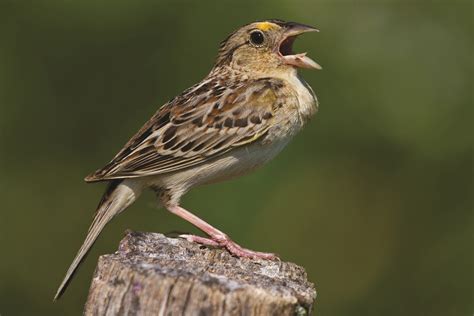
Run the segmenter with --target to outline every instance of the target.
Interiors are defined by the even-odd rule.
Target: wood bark
[[[225,249],[209,248],[182,239],[170,238],[154,233],[127,232],[116,253],[100,256],[85,307],[85,315],[307,315],[311,313],[316,294],[313,284],[308,282],[305,270],[293,263],[278,261],[255,260],[233,257]]]

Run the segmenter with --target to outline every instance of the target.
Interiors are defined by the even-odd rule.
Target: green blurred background
[[[259,19],[276,18],[316,25],[322,32],[301,37],[294,49],[308,52],[325,70],[301,72],[316,92],[321,102],[319,114],[276,160],[252,175],[226,183],[196,189],[184,198],[183,205],[223,230],[249,248],[279,253],[282,259],[302,264],[319,291],[314,313],[318,315],[473,315],[473,302],[473,116],[473,9],[471,1],[228,1],[0,1],[0,247],[0,315],[80,315],[98,255],[115,251],[125,229],[161,232],[177,230],[196,232],[189,224],[157,207],[151,191],[107,227],[64,297],[53,305],[52,297],[84,237],[105,185],[87,185],[81,180],[88,173],[104,165],[161,104],[203,78],[211,68],[220,41],[237,26]]]

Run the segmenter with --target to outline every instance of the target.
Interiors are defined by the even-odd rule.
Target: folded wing
[[[281,81],[273,79],[259,79],[232,86],[222,86],[217,82],[207,81],[189,89],[162,107],[105,167],[86,177],[85,181],[96,181],[147,176],[172,172],[191,167],[223,154],[235,148],[255,141],[263,136],[268,131],[271,122],[285,98],[281,91],[284,85]]]

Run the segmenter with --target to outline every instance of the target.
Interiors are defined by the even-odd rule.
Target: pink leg
[[[178,236],[192,242],[193,242],[205,245],[212,246],[219,246],[219,243],[211,239],[194,235],[188,234],[182,234]]]
[[[277,259],[275,254],[253,251],[242,247],[230,239],[226,234],[215,228],[198,217],[178,205],[173,206],[168,206],[166,209],[194,225],[208,235],[211,239],[190,235],[183,235],[187,240],[213,246],[218,245],[226,248],[231,253],[239,257],[270,259]]]

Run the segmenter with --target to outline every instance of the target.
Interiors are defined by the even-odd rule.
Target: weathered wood
[[[232,256],[224,249],[213,249],[195,244],[182,239],[168,238],[161,234],[149,233],[127,232],[116,253],[100,257],[91,286],[85,309],[85,315],[305,315],[310,314],[316,294],[313,284],[307,281],[306,273],[303,268],[291,263],[276,261],[241,259]]]

